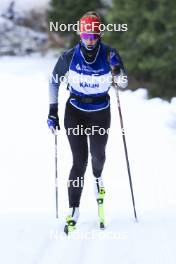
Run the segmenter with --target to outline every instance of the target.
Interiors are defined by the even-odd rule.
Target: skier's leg
[[[90,147],[91,157],[92,167],[94,178],[94,187],[95,195],[96,199],[98,199],[100,190],[104,187],[102,175],[103,168],[105,163],[105,150],[108,138],[108,137],[107,133],[105,137],[105,135],[98,135],[90,136]]]
[[[73,158],[73,164],[70,173],[68,183],[69,208],[75,207],[79,207],[80,200],[83,187],[84,179],[84,174],[86,169],[88,158],[88,150],[87,137],[84,133],[82,134],[80,129],[79,128],[79,133],[75,135],[74,130],[72,129],[83,126],[85,121],[84,114],[79,110],[75,108],[67,101],[66,107],[65,111],[64,124],[71,149]]]
[[[70,145],[72,153],[73,159],[73,164],[70,173],[68,183],[69,208],[75,207],[79,207],[81,195],[83,188],[84,180],[84,176],[87,165],[88,159],[88,150],[87,139],[86,135],[77,136],[75,135],[69,135],[68,138]]]
[[[80,131],[76,136],[72,130],[77,127],[83,125],[83,118],[81,113],[67,102],[66,106],[64,124],[66,129],[67,135],[71,149],[73,158],[73,162],[69,177],[68,184],[69,209],[69,213],[66,219],[66,224],[64,230],[65,233],[67,234],[75,229],[76,223],[79,217],[79,207],[84,181],[84,176],[88,160],[88,151],[87,136]]]
[[[103,186],[103,181],[101,176],[103,169],[106,157],[105,155],[105,151],[108,138],[108,130],[110,126],[110,107],[108,108],[94,113],[93,118],[91,125],[99,128],[89,137],[90,143],[90,149],[92,165],[93,174],[95,177],[95,185],[98,191],[100,189],[98,188]]]
[[[98,178],[101,176],[105,161],[106,157],[105,156],[105,150],[108,138],[108,136],[107,134],[103,135],[95,134],[97,135],[91,135],[90,138],[90,149],[91,157],[92,167],[93,173],[96,178]]]

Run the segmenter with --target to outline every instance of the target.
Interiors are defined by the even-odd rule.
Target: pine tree
[[[114,0],[113,5],[108,14],[108,22],[115,23],[128,24],[128,32],[115,32],[107,34],[106,39],[116,47],[122,55],[127,67],[129,74],[133,79],[137,80],[137,85],[132,87],[135,88],[139,85],[148,89],[150,98],[158,96],[167,99],[169,99],[176,95],[176,90],[175,86],[176,80],[176,33],[176,1],[174,0],[166,1],[168,0],[128,0],[124,1],[120,0]]]

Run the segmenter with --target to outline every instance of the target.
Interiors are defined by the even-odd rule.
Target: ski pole
[[[135,205],[135,201],[134,197],[132,181],[130,167],[128,155],[126,140],[125,136],[125,132],[123,122],[121,107],[120,103],[120,99],[118,89],[118,87],[116,83],[114,83],[114,86],[117,100],[118,108],[119,115],[120,119],[121,128],[123,141],[125,154],[126,160],[127,168],[129,179],[129,181],[131,193],[133,206],[135,219],[137,222],[137,215]]]
[[[55,147],[55,191],[56,207],[56,218],[58,218],[58,176],[57,163],[58,165],[57,158],[57,130],[54,131]]]

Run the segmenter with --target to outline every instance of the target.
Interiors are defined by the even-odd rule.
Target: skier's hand
[[[57,131],[55,130],[60,130],[59,120],[58,115],[58,104],[50,104],[49,114],[48,117],[47,122],[48,126],[54,134]]]
[[[114,78],[114,84],[115,82],[118,86],[118,87],[123,89],[127,88],[128,84],[128,79],[126,75],[122,72],[120,73],[122,74],[115,75]]]
[[[47,121],[47,122],[49,129],[52,129],[50,130],[54,133],[57,131],[55,130],[60,130],[59,120],[58,116],[55,116],[49,115]]]

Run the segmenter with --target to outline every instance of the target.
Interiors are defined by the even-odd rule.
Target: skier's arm
[[[71,51],[64,52],[59,58],[56,64],[52,73],[52,75],[49,82],[49,113],[47,122],[50,129],[56,129],[56,126],[59,130],[60,128],[59,124],[58,111],[58,99],[59,85],[60,87],[62,77],[65,76],[65,75],[69,69],[69,67],[73,52],[70,50]]]
[[[116,50],[112,48],[110,50],[110,65],[112,69],[112,71],[114,78],[115,81],[120,88],[126,88],[128,85],[128,80],[126,71],[124,65],[120,56]]]
[[[49,83],[49,104],[58,104],[58,94],[59,88],[61,81],[61,77],[65,75],[69,68],[69,67],[66,54],[64,52],[59,58],[53,70]]]

